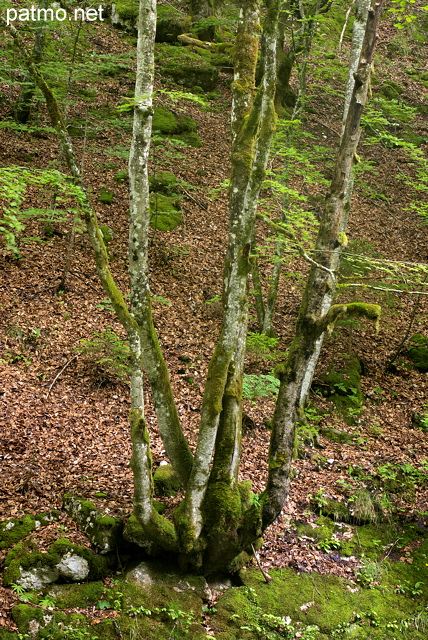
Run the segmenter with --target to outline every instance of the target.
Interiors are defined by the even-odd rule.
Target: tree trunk
[[[210,17],[213,13],[213,4],[214,4],[213,0],[191,0],[191,12],[192,20],[195,21],[206,18]]]
[[[306,76],[308,60],[317,23],[316,17],[312,16],[308,21],[304,13],[302,17],[304,20],[301,32],[301,44],[302,60],[298,67],[298,91],[296,101],[290,118],[291,122],[299,120],[304,107],[306,96]],[[273,336],[273,329],[272,325],[278,293],[279,282],[282,269],[282,260],[285,247],[284,242],[280,240],[276,243],[274,262],[272,275],[270,281],[260,332],[269,336]],[[285,193],[282,200],[281,213],[281,221],[285,223],[287,220],[288,204],[288,197]],[[288,186],[289,176],[289,158],[285,157],[282,182],[283,186]],[[287,130],[285,140],[286,149],[290,147],[293,134],[293,124],[289,124]]]
[[[351,100],[355,82],[354,76],[356,72],[360,58],[366,29],[368,12],[371,0],[356,0],[356,8],[353,29],[353,33],[349,64],[347,83],[345,91],[344,110],[342,120],[342,138],[344,134],[349,107]],[[317,341],[313,354],[308,364],[301,393],[300,402],[301,406],[305,405],[324,339],[324,335],[321,335]],[[352,196],[354,181],[354,175],[352,171],[347,183],[344,201],[344,207],[349,209]],[[335,293],[335,283],[333,282],[331,287],[325,297],[323,304],[323,314],[327,311],[333,302]]]
[[[29,120],[32,102],[34,97],[36,87],[30,73],[27,73],[22,84],[21,90],[14,108],[14,118],[17,123],[22,124],[26,124]],[[45,42],[46,21],[42,21],[36,31],[35,39],[33,49],[33,58],[34,64],[38,65],[42,62]],[[41,8],[47,8],[47,0],[41,0],[37,5]]]
[[[363,109],[366,102],[375,43],[377,26],[382,5],[382,1],[369,11],[363,46],[355,78],[355,83],[329,192],[326,201],[316,245],[317,266],[312,266],[298,315],[295,337],[291,345],[288,358],[280,374],[280,387],[274,415],[269,457],[269,475],[263,501],[263,528],[269,525],[279,514],[288,496],[296,420],[301,403],[302,388],[306,381],[306,372],[316,348],[316,344],[323,332],[341,315],[351,314],[356,311],[371,317],[379,314],[379,309],[366,305],[336,305],[326,310],[326,300],[334,283],[334,272],[337,268],[342,245],[347,243],[345,233],[349,207],[345,201],[346,188],[350,177],[360,133],[360,122]]]
[[[260,28],[259,22],[260,0],[241,1],[241,14],[236,41],[235,78],[232,87],[233,98],[232,113],[232,167],[229,200],[230,221],[228,247],[225,261],[223,299],[224,319],[220,338],[210,363],[203,401],[199,435],[195,458],[183,505],[178,512],[176,522],[185,552],[204,550],[199,560],[205,571],[211,572],[230,562],[242,549],[260,536],[260,519],[255,518],[250,528],[244,526],[251,508],[248,493],[237,483],[240,458],[241,428],[242,377],[248,318],[248,277],[250,266],[250,250],[259,192],[264,175],[275,123],[274,101],[275,81],[275,48],[279,1],[271,0],[266,3],[265,33],[269,43],[262,82],[255,94],[254,90]]]

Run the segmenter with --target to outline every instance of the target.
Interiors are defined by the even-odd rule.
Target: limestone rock
[[[106,516],[99,512],[91,502],[80,497],[69,494],[65,494],[63,500],[63,505],[64,509],[79,525],[88,535],[92,544],[100,550],[101,554],[106,554],[117,549],[122,543],[122,536],[123,524],[120,519]]]
[[[80,582],[84,580],[88,577],[90,569],[88,561],[80,556],[69,552],[64,555],[56,568],[57,568],[61,576],[62,576],[73,581]]]

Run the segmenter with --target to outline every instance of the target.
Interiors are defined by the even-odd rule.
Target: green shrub
[[[242,393],[244,398],[247,398],[253,401],[259,397],[271,397],[276,396],[281,382],[271,374],[266,375],[262,374],[243,374],[243,384]]]
[[[109,327],[101,331],[94,331],[92,340],[81,339],[79,346],[74,350],[85,356],[93,365],[98,371],[104,379],[111,379],[118,378],[123,379],[127,377],[130,371],[130,350],[128,344]]]

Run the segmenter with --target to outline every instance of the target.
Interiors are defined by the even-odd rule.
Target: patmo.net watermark
[[[99,4],[98,8],[91,7],[81,8],[76,8],[72,11],[68,12],[57,3],[53,3],[49,8],[41,8],[32,4],[29,8],[10,8],[6,9],[6,20],[7,26],[16,21],[20,22],[57,21],[62,22],[66,20],[83,21],[93,22],[98,20],[103,22],[103,6]]]

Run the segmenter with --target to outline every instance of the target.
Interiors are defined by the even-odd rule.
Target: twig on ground
[[[256,562],[258,567],[260,570],[264,578],[265,583],[270,583],[273,579],[262,567],[255,550],[253,544],[251,544],[251,546],[254,556]]]
[[[182,189],[183,193],[196,204],[205,211],[208,212],[208,211],[207,207],[197,200],[190,194],[186,191],[187,190]]]
[[[48,400],[52,389],[54,385],[58,379],[64,371],[72,362],[78,358],[78,355],[74,355],[71,359],[69,359],[54,379],[49,388],[46,398],[46,400]]]

